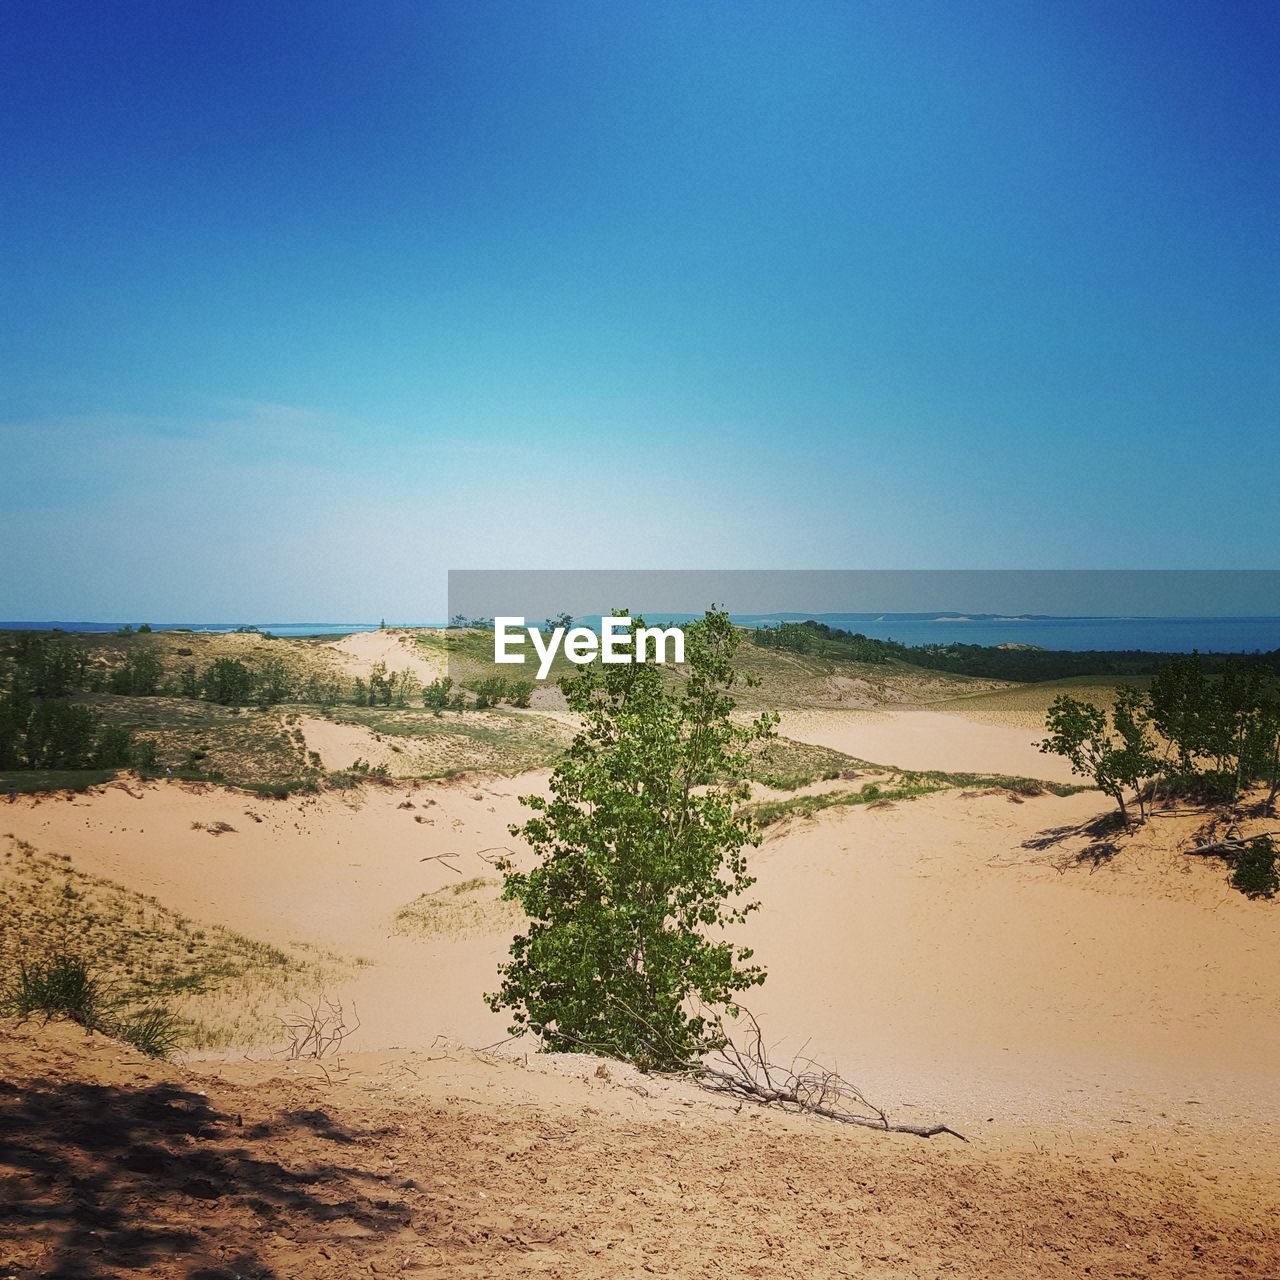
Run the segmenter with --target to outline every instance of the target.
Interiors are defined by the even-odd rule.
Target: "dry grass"
[[[571,740],[572,732],[566,725],[546,717],[501,708],[479,711],[444,711],[439,714],[424,709],[368,708],[343,707],[330,710],[324,717],[338,723],[358,726],[368,731],[379,754],[378,761],[386,765],[393,777],[434,778],[470,772],[507,776],[552,765]]]
[[[201,925],[151,899],[107,879],[78,872],[67,855],[44,853],[13,837],[6,838],[0,860],[0,986],[10,983],[22,962],[44,961],[58,955],[80,956],[123,1004],[160,1000],[171,1005],[187,1024],[191,1048],[219,1048],[260,1042],[273,1026],[276,1007],[304,988],[315,986],[347,966],[335,956],[298,956],[216,925]]]
[[[1035,731],[1043,731],[1047,712],[1054,699],[1063,694],[1095,703],[1109,712],[1114,702],[1116,689],[1122,683],[1145,689],[1149,683],[1148,677],[1112,680],[1100,677],[1078,677],[1069,679],[1004,687],[971,695],[947,698],[930,704],[928,710],[958,716],[978,722]]]
[[[517,926],[522,918],[518,904],[501,899],[501,881],[483,877],[473,877],[419,896],[396,913],[393,923],[395,932],[411,936],[457,938],[508,930]]]

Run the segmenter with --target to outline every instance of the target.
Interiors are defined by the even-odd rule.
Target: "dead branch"
[[[1236,836],[1208,844],[1191,848],[1184,851],[1188,856],[1216,856],[1229,859],[1234,857],[1254,841],[1263,838],[1280,838],[1280,831],[1258,833],[1250,836]]]
[[[347,1026],[345,1010],[341,1002],[321,996],[315,1002],[301,1001],[303,1010],[278,1019],[291,1041],[283,1052],[292,1060],[308,1059],[317,1061],[329,1055],[339,1053],[344,1041],[360,1027],[361,1023],[354,1005],[352,1011],[354,1025]]]
[[[748,1011],[744,1010],[747,1032],[741,1045],[724,1033],[722,1044],[710,1061],[702,1063],[690,1074],[701,1087],[767,1106],[816,1115],[841,1123],[924,1137],[948,1134],[966,1142],[967,1138],[946,1124],[919,1126],[892,1122],[885,1111],[868,1100],[861,1090],[836,1072],[799,1053],[784,1068],[770,1061],[759,1021]]]

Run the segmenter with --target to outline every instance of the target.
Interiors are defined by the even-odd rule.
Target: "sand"
[[[1117,866],[1057,870],[1084,836],[1038,851],[1023,846],[1044,833],[1081,824],[1106,809],[1095,793],[1012,802],[1007,795],[949,791],[880,809],[838,808],[772,828],[753,860],[762,907],[744,932],[771,974],[751,1000],[782,1047],[810,1041],[815,1052],[856,1071],[892,1105],[951,1106],[963,1090],[966,1118],[994,1105],[1011,1119],[1039,1120],[1075,1101],[1116,1109],[1134,1088],[1160,1099],[1178,1078],[1205,1104],[1229,1106],[1274,1084],[1280,1021],[1280,912],[1230,891],[1220,867],[1176,852],[1195,818],[1157,820]],[[358,1005],[363,1025],[352,1048],[427,1047],[441,1034],[477,1046],[502,1039],[506,1024],[482,1004],[511,935],[510,918],[497,911],[496,855],[525,852],[506,830],[523,815],[517,796],[546,786],[542,775],[393,786],[263,802],[225,789],[168,783],[40,802],[21,797],[0,814],[0,826],[42,849],[70,854],[79,869],[123,882],[184,913],[286,948],[300,941],[364,964],[344,978],[339,994]],[[491,883],[439,916],[439,931],[408,935],[395,929],[396,913],[415,900],[477,877]],[[215,839],[203,829],[220,821],[236,829]]]
[[[411,633],[392,630],[353,633],[342,637],[325,646],[340,656],[352,674],[367,675],[369,669],[380,662],[385,664],[389,672],[409,671],[425,684],[447,674],[444,657],[434,658],[415,642]]]
[[[429,1053],[356,1055],[323,1075],[313,1067],[241,1063],[195,1073],[152,1063],[69,1027],[1,1027],[0,1161],[9,1212],[0,1228],[0,1258],[14,1277],[140,1275],[206,1280],[275,1276],[339,1280],[355,1275],[553,1277],[676,1276],[831,1277],[1165,1277],[1194,1280],[1274,1274],[1280,1252],[1274,1184],[1247,1168],[1208,1174],[1199,1138],[1176,1155],[1133,1128],[1097,1138],[1044,1131],[1011,1139],[988,1128],[966,1144],[880,1135],[752,1109],[727,1109],[682,1085],[636,1084],[602,1064],[583,1079],[531,1071],[444,1045]]]
[[[1186,856],[1199,816],[1156,818],[1107,863],[1078,860],[1093,838],[1079,829],[1108,808],[1097,793],[1029,798],[953,790],[882,808],[839,807],[774,826],[752,860],[761,907],[742,932],[771,976],[749,999],[781,1058],[801,1050],[841,1069],[899,1121],[948,1120],[974,1141],[886,1138],[724,1106],[681,1085],[640,1084],[615,1066],[581,1079],[541,1070],[465,1050],[503,1041],[506,1022],[483,1004],[512,932],[511,907],[498,901],[495,855],[528,856],[506,828],[523,815],[518,795],[547,785],[544,772],[513,779],[469,778],[266,801],[222,788],[162,782],[0,805],[0,828],[181,911],[287,948],[303,943],[347,959],[327,993],[357,1008],[362,1022],[335,1071],[284,1063],[271,1049],[187,1058],[188,1078],[57,1028],[1,1032],[9,1104],[29,1120],[47,1113],[56,1132],[32,1140],[56,1148],[82,1199],[116,1195],[128,1213],[155,1194],[153,1170],[129,1165],[128,1145],[172,1149],[197,1166],[162,1177],[159,1221],[182,1228],[208,1269],[192,1273],[154,1252],[155,1274],[223,1276],[238,1256],[285,1274],[560,1275],[667,1275],[1259,1276],[1280,1274],[1276,1185],[1280,1159],[1280,908],[1231,891],[1220,863]],[[896,765],[1053,775],[1017,730],[906,710],[883,718],[844,712],[793,715],[784,732]],[[115,1134],[94,1147],[93,1115],[105,1094],[49,1091],[49,1079],[111,1088],[122,1115],[152,1086],[208,1093],[209,1136]],[[10,1236],[21,1276],[41,1274],[52,1256],[20,1231]],[[78,1214],[27,1170],[19,1183],[57,1221]],[[306,1177],[320,1167],[318,1198],[347,1208],[317,1210]],[[407,931],[396,915],[414,902],[418,926]],[[192,824],[233,826],[218,838]],[[204,1178],[217,1200],[188,1190]],[[39,1162],[7,1148],[10,1165]]]
[[[912,709],[872,711],[862,710],[784,710],[778,732],[797,741],[832,748],[861,759],[905,769],[984,772],[1031,777],[1049,781],[1078,782],[1063,759],[1040,752],[1036,745],[1045,733],[1005,724],[979,722],[963,718],[962,704],[950,704],[957,708],[954,714]]]

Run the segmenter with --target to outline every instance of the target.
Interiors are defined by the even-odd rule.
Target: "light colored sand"
[[[855,1135],[814,1122],[718,1109],[681,1087],[619,1080],[532,1075],[448,1048],[440,1036],[477,1047],[502,1040],[506,1023],[482,1004],[511,936],[488,859],[509,846],[520,793],[546,786],[542,773],[513,780],[407,784],[275,801],[172,782],[0,805],[0,830],[72,857],[75,867],[124,882],[197,919],[221,922],[261,940],[366,958],[328,993],[357,1008],[363,1024],[338,1070],[230,1058],[192,1063],[224,1078],[198,1084],[227,1114],[227,1187],[192,1209],[175,1168],[176,1222],[201,1222],[202,1240],[247,1240],[282,1273],[326,1278],[400,1266],[386,1236],[313,1229],[298,1201],[263,1234],[236,1152],[261,1141],[270,1168],[340,1159],[354,1189],[385,1172],[412,1179],[415,1231],[394,1236],[420,1274],[637,1275],[647,1261],[678,1277],[718,1274],[1016,1277],[1127,1275],[1169,1278],[1274,1274],[1280,1122],[1280,908],[1230,891],[1221,866],[1180,853],[1200,818],[1156,819],[1107,866],[1073,864],[1087,836],[1030,848],[1105,808],[1096,793],[1015,801],[1005,794],[939,793],[884,809],[838,808],[775,826],[752,860],[762,907],[743,932],[770,976],[749,998],[780,1058],[803,1051],[841,1069],[900,1121],[947,1119],[976,1139],[970,1148]],[[5,1079],[31,1082],[30,1118],[49,1117],[49,1148],[76,1162],[74,1092],[41,1093],[40,1079],[132,1081],[139,1059],[85,1052],[83,1038],[22,1041],[0,1028]],[[154,1179],[128,1190],[133,1122],[121,1129],[121,1168],[100,1166],[103,1136],[96,1113],[81,1117],[88,1143],[75,1185],[157,1202]],[[415,931],[396,928],[396,912],[425,893],[444,903]],[[180,1134],[172,1160],[214,1151],[221,1137],[202,1133],[196,1148]],[[19,1243],[38,1275],[48,1232]],[[454,900],[448,886],[480,877],[491,881]],[[337,1145],[325,1137],[330,1120],[356,1136]],[[192,822],[235,827],[215,839]],[[24,1106],[26,1083],[0,1101]]]
[[[297,720],[306,742],[306,750],[318,753],[326,770],[337,771],[349,769],[356,760],[363,760],[372,765],[384,764],[391,753],[388,747],[364,726],[342,723],[316,716],[300,715]]]
[[[407,633],[389,630],[372,632],[354,633],[336,640],[328,647],[342,656],[352,673],[364,675],[373,666],[382,661],[390,672],[410,671],[424,683],[428,683],[446,674],[446,665],[442,657],[436,658],[426,653]]]
[[[1112,867],[1060,872],[1053,864],[1084,842],[1078,838],[1041,853],[1023,847],[1040,832],[1080,823],[1104,809],[1095,793],[1012,802],[1007,796],[948,792],[882,809],[840,808],[776,828],[753,859],[762,907],[745,931],[771,975],[751,1000],[785,1050],[808,1040],[823,1057],[850,1067],[888,1102],[1045,1119],[1077,1105],[1123,1107],[1132,1092],[1159,1099],[1175,1093],[1227,1110],[1254,1101],[1265,1110],[1280,1058],[1280,915],[1271,904],[1248,902],[1226,887],[1221,868],[1176,853],[1195,819],[1159,821]],[[484,928],[504,915],[474,910],[458,933],[397,933],[394,914],[419,896],[480,875],[492,879],[495,852],[515,845],[506,828],[523,815],[516,796],[545,785],[545,774],[520,778],[392,786],[285,801],[261,801],[219,789],[159,783],[71,799],[19,800],[0,811],[0,832],[12,831],[41,849],[69,853],[78,868],[121,881],[199,920],[218,921],[269,943],[309,945],[372,961],[336,992],[360,1007],[360,1046],[429,1046],[441,1033],[474,1045],[498,1041],[506,1024],[482,1004],[510,936]],[[191,825],[226,821],[236,830],[216,839]]]
[[[983,723],[965,718],[961,701],[952,715],[913,709],[878,711],[852,710],[795,710],[782,712],[779,733],[798,741],[831,748],[862,759],[907,769],[984,772],[1037,778],[1049,781],[1078,782],[1063,759],[1041,753],[1035,745],[1044,733],[1006,724]]]
[[[1274,1165],[1253,1169],[1238,1158],[1230,1137],[1112,1124],[1095,1133],[980,1125],[967,1143],[877,1134],[752,1108],[724,1107],[681,1082],[640,1081],[614,1064],[593,1064],[575,1078],[528,1070],[442,1045],[430,1052],[353,1055],[322,1073],[312,1064],[199,1064],[195,1074],[152,1062],[73,1027],[0,1026],[0,1175],[12,1213],[0,1214],[0,1256],[17,1276],[145,1275],[166,1280],[261,1275],[347,1280],[351,1276],[490,1277],[590,1280],[656,1274],[682,1279],[856,1277],[872,1280],[1054,1280],[1087,1276],[1179,1280],[1274,1276],[1280,1269]]]

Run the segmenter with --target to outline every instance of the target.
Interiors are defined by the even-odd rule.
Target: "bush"
[[[498,706],[507,696],[507,682],[504,677],[493,676],[479,681],[471,686],[476,696],[475,701],[476,708],[486,708]]]
[[[93,766],[101,768],[124,768],[134,763],[132,732],[123,726],[107,726],[102,729],[93,758]]]
[[[243,705],[251,699],[255,683],[254,673],[246,665],[237,660],[223,657],[214,661],[204,673],[201,682],[202,691],[207,700],[223,705]]]
[[[434,680],[423,688],[422,695],[423,706],[428,709],[441,710],[446,709],[450,704],[453,681],[451,677],[446,676]]]
[[[1277,871],[1277,853],[1271,836],[1259,836],[1248,842],[1236,857],[1231,877],[1231,885],[1250,898],[1273,898],[1280,889],[1280,875]]]
[[[107,683],[110,693],[129,696],[153,696],[157,693],[163,672],[162,664],[157,654],[149,648],[139,650],[128,656],[122,665],[111,672]]]
[[[166,1008],[157,1006],[123,1014],[118,1011],[120,1003],[93,974],[85,961],[77,956],[59,953],[46,961],[20,962],[17,978],[7,990],[0,994],[0,1012],[25,1018],[42,1013],[46,1018],[65,1017],[91,1031],[97,1031],[125,1041],[150,1057],[166,1057],[180,1045],[186,1034],[183,1020]]]
[[[25,763],[28,768],[75,769],[87,767],[96,747],[98,720],[87,706],[55,700],[41,702],[32,711],[26,727]]]
[[[671,692],[657,666],[595,666],[561,683],[570,706],[585,722],[550,780],[550,796],[521,797],[534,816],[510,830],[531,845],[538,863],[526,873],[503,861],[505,899],[519,902],[528,920],[527,931],[514,939],[498,992],[485,997],[492,1009],[512,1011],[512,1035],[531,1029],[550,1051],[587,1051],[623,1059],[646,1069],[684,1069],[721,1043],[717,1007],[733,1014],[737,992],[764,981],[764,970],[746,964],[752,953],[724,938],[725,927],[741,922],[757,904],[733,902],[752,885],[743,849],[760,841],[732,788],[700,785],[703,778],[741,776],[749,764],[748,747],[772,734],[773,716],[740,726],[732,718],[733,657],[739,638],[726,613],[714,611],[686,629],[686,673],[680,688]]]
[[[20,962],[16,983],[0,1001],[6,1012],[25,1018],[40,1013],[48,1017],[65,1016],[91,1030],[100,1028],[105,1020],[109,1003],[98,981],[91,975],[85,962],[78,957],[59,955],[45,962]]]

